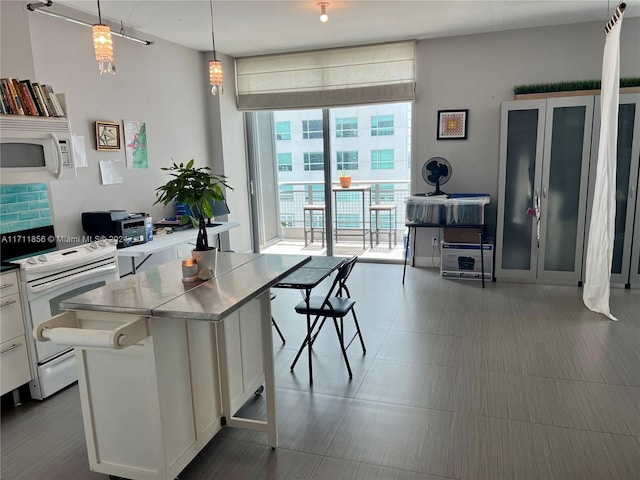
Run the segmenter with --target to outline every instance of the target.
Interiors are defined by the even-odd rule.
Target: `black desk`
[[[484,254],[483,247],[485,235],[485,224],[455,224],[451,225],[445,224],[434,224],[412,223],[408,223],[404,225],[408,228],[408,236],[404,254],[404,266],[402,283],[404,284],[405,279],[408,251],[408,247],[411,240],[412,230],[413,232],[412,263],[414,267],[416,228],[455,228],[474,229],[478,230],[480,238],[481,277],[482,281],[482,288],[485,288],[484,267]]]
[[[320,256],[312,256],[310,261],[306,263],[283,279],[273,287],[278,288],[286,288],[302,290],[304,299],[309,307],[309,301],[312,289],[318,285],[324,280],[334,271],[338,269],[346,260],[345,258]],[[298,352],[291,367],[292,370],[302,351],[311,342],[311,337],[312,327],[310,314],[307,314],[307,330],[308,334]],[[312,374],[312,353],[311,348],[308,348],[309,375],[311,385],[313,381]]]

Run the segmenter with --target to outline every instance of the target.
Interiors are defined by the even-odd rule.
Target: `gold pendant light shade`
[[[217,58],[215,43],[213,19],[213,0],[210,0],[211,30],[213,53],[213,60],[209,61],[209,77],[212,96],[221,95],[224,93],[223,84],[223,68],[221,62]]]
[[[100,74],[115,74],[115,70],[113,47],[111,32],[109,26],[101,24],[96,24],[92,26],[93,36],[93,41],[96,59],[98,62]]]
[[[98,60],[99,72],[101,75],[106,74],[116,74],[116,69],[114,61],[113,42],[110,28],[108,25],[102,24],[100,4],[99,0],[97,0],[98,14],[98,24],[93,24],[92,29],[93,43],[97,62]]]
[[[216,60],[210,60],[209,63],[209,75],[211,90],[212,95],[224,94],[223,81],[223,68],[221,62]]]

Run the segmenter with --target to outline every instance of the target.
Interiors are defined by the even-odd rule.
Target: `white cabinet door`
[[[624,94],[620,96],[618,122],[618,133],[616,175],[616,207],[615,230],[611,276],[611,285],[622,287],[632,283],[631,279],[635,273],[635,283],[639,280],[639,270],[638,255],[633,263],[632,258],[634,251],[637,256],[640,251],[640,231],[638,226],[634,227],[639,208],[637,190],[640,165],[640,94]],[[588,213],[587,217],[585,239],[585,250],[587,245],[590,223],[598,157],[600,120],[601,122],[600,98],[598,95],[595,100],[589,183]]]
[[[593,95],[580,97],[547,99],[545,130],[545,138],[540,207],[540,239],[538,257],[537,277],[539,281],[549,283],[561,283],[577,285],[581,279],[586,206],[594,99]]]
[[[581,278],[582,261],[594,96],[504,102],[502,106],[499,191],[496,251],[496,279],[569,284],[578,284]]]
[[[537,207],[541,193],[540,188],[542,173],[546,100],[532,100],[503,102],[501,112],[500,165],[496,251],[495,276],[497,280],[510,280],[535,281],[536,275],[538,240],[538,223],[535,217],[529,214]]]

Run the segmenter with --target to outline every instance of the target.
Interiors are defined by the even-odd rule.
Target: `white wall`
[[[491,194],[492,203],[487,208],[490,232],[495,229],[498,186],[498,179],[501,102],[514,99],[512,88],[516,85],[565,81],[600,79],[604,44],[603,21],[599,22],[556,27],[528,29],[421,41],[417,43],[416,53],[417,97],[414,109],[412,192],[427,192],[434,189],[422,180],[420,171],[425,161],[434,156],[441,156],[451,161],[453,173],[451,179],[442,189],[447,192],[479,192]],[[623,21],[621,40],[621,77],[640,77],[640,18],[631,18]],[[469,109],[468,140],[436,140],[437,113],[438,109]],[[420,229],[416,256],[431,256],[430,236],[438,236],[437,232]]]
[[[220,107],[210,94],[206,54],[147,35],[127,32],[132,35],[155,41],[155,45],[147,46],[114,37],[116,76],[99,76],[91,41],[91,29],[79,25],[27,11],[26,2],[2,1],[2,55],[0,69],[2,77],[26,78],[51,84],[57,93],[64,93],[73,132],[86,138],[88,168],[78,169],[77,179],[50,182],[56,233],[61,236],[82,235],[81,212],[124,208],[130,212],[150,212],[155,219],[176,214],[171,207],[154,206],[156,188],[165,183],[167,175],[159,170],[173,161],[184,162],[194,158],[199,166],[210,165],[215,173],[224,173],[223,159],[234,163],[226,172],[231,186],[238,187],[229,197],[231,213],[228,220],[241,222],[241,227],[234,230],[238,245],[232,240],[231,248],[243,251],[251,248],[246,193],[246,179],[236,165],[245,166],[244,141],[242,130],[242,115],[235,110],[235,99],[233,91],[233,60],[225,58],[225,93]],[[101,160],[125,160],[125,152],[99,152],[95,149],[94,120],[122,122],[123,119],[145,121],[147,126],[149,169],[126,170],[123,185],[101,185],[99,166]],[[57,10],[92,23],[97,20],[83,13],[56,6]],[[5,46],[18,44],[18,54],[4,56]],[[220,129],[223,124],[225,128],[224,156]],[[225,122],[220,122],[220,108],[225,110]],[[4,28],[15,24],[19,28]]]

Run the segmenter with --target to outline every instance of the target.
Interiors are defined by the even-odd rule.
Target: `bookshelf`
[[[0,78],[0,113],[4,115],[9,115],[39,117],[65,117],[65,112],[60,102],[51,85],[32,81],[30,79],[20,80],[13,78]]]

